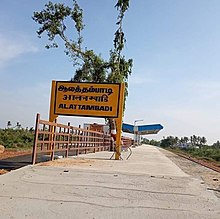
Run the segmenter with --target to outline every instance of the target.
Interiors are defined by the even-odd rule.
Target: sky
[[[126,105],[126,109],[123,122],[133,124],[135,120],[144,120],[137,123],[138,125],[155,124],[161,124],[164,128],[159,134],[144,136],[150,139],[158,140],[170,135],[178,137],[196,135],[205,136],[210,145],[220,139],[220,24],[220,0],[214,0],[135,0],[130,0],[130,6],[124,20],[124,29],[126,40],[126,45],[123,54],[128,58],[132,58],[134,63],[131,75],[129,79],[129,94]],[[44,48],[48,40],[45,34],[40,40],[35,33],[39,27],[32,19],[33,11],[41,11],[48,1],[12,0],[1,0],[0,15],[0,128],[5,128],[9,119],[14,126],[19,121],[23,127],[34,127],[36,113],[40,113],[42,119],[48,120],[51,84],[52,80],[69,80],[74,74],[75,70],[70,59],[65,55],[62,48],[49,50]],[[106,0],[78,0],[79,5],[83,8],[85,27],[83,33],[85,46],[108,59],[109,50],[113,48],[113,41],[116,24],[117,13],[114,7],[116,1]],[[58,122],[65,123],[70,121],[72,125],[94,122],[103,123],[105,119],[72,117],[59,117]],[[71,6],[73,0],[53,1],[54,2],[61,2]]]

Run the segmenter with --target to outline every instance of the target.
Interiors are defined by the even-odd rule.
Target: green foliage
[[[192,136],[190,136],[190,142],[192,146],[199,146],[200,147],[206,144],[207,141],[205,137],[202,137],[194,135]]]
[[[127,9],[128,11],[129,5],[129,0],[118,0],[118,1],[115,6],[117,9],[117,10],[121,10],[121,14],[118,16],[123,16],[123,15],[126,11]]]
[[[214,160],[220,162],[220,148],[215,148],[211,146],[203,146],[205,147],[197,148],[188,148],[184,149],[184,151],[195,157],[204,159],[209,160]]]
[[[6,148],[23,149],[31,148],[33,146],[34,136],[34,132],[32,129],[28,130],[22,129],[0,129],[0,144],[6,147]]]
[[[128,78],[131,73],[132,65],[132,59],[125,60],[127,59],[121,54],[126,41],[124,35],[122,24],[125,13],[129,7],[129,0],[118,0],[115,6],[119,13],[117,20],[117,29],[115,33],[114,44],[113,43],[114,49],[110,51],[110,56],[108,61],[104,60],[100,55],[95,54],[93,50],[88,50],[87,47],[82,48],[83,38],[81,33],[84,28],[83,19],[83,11],[79,6],[76,1],[73,1],[73,8],[60,3],[55,3],[49,2],[41,12],[34,12],[33,20],[38,23],[40,27],[37,32],[38,36],[41,37],[43,33],[46,33],[49,41],[49,43],[45,48],[57,48],[58,46],[56,39],[57,38],[61,39],[64,43],[65,49],[65,53],[73,60],[73,66],[77,67],[74,75],[71,80],[81,82],[97,82],[120,83],[124,82],[126,87],[125,96],[125,101],[128,94]],[[67,25],[74,23],[74,27],[68,26],[67,28],[66,22],[68,18],[72,21]],[[71,39],[69,35],[75,38],[75,40]]]
[[[87,51],[86,54],[88,54],[89,58],[84,60],[84,64],[79,68],[77,69],[73,78],[72,81],[79,82],[99,82],[97,83],[105,82],[106,80],[106,72],[107,74],[106,68],[107,64],[101,57],[96,55],[93,51]]]
[[[152,139],[150,140],[146,138],[143,138],[142,141],[143,144],[147,144],[155,146],[160,146],[160,141],[157,141]]]
[[[170,136],[165,138],[161,140],[161,142],[160,146],[166,148],[168,148],[175,151],[181,151],[190,155],[194,157],[207,160],[220,162],[220,142],[218,141],[211,146],[207,146],[206,143],[207,141],[205,137],[195,136],[197,135],[193,135],[188,138],[189,137],[181,137],[180,139],[177,137]],[[185,145],[184,146],[184,147],[181,146]]]
[[[220,141],[218,141],[212,145],[214,148],[219,148],[220,150]]]
[[[168,136],[168,137],[161,140],[160,146],[163,147],[171,147],[177,144],[179,140],[178,137]]]
[[[77,62],[85,57],[86,57],[86,53],[81,50],[80,46],[82,42],[81,32],[84,28],[83,21],[83,12],[75,1],[74,2],[73,8],[63,5],[65,4],[58,3],[54,4],[50,1],[49,3],[45,5],[45,9],[39,12],[34,12],[33,19],[36,22],[40,25],[40,27],[37,32],[39,39],[45,31],[48,37],[49,44],[46,45],[46,48],[57,48],[58,46],[56,40],[56,36],[62,39],[66,48],[65,53],[73,59],[74,65],[81,64]],[[72,22],[76,30],[75,33],[72,30],[71,34],[77,38],[75,41],[69,38],[67,34],[67,27],[65,23],[69,17]],[[74,30],[74,28],[70,28],[68,29]]]
[[[126,98],[128,95],[128,78],[131,73],[131,71],[133,64],[133,60],[131,59],[126,60],[125,56],[121,54],[123,49],[126,42],[125,35],[122,28],[123,23],[123,19],[125,15],[125,12],[128,10],[129,6],[129,0],[118,0],[115,6],[119,13],[116,24],[118,27],[115,33],[114,44],[114,48],[113,52],[111,49],[110,54],[109,64],[111,67],[111,75],[110,73],[106,81],[113,83],[117,83],[125,82],[125,96],[124,100],[126,103]],[[124,105],[124,110],[125,108],[125,103]]]
[[[118,28],[115,33],[114,44],[115,51],[119,53],[119,59],[120,57],[120,52],[123,50],[126,40],[124,36],[124,33],[122,29],[122,24],[125,13],[128,10],[129,6],[129,0],[118,0],[118,1],[115,6],[118,11],[119,11],[118,20],[116,24],[117,26],[118,24]]]
[[[75,0],[74,2],[74,6],[73,10],[71,14],[71,18],[75,21],[75,27],[78,33],[80,33],[83,29],[84,28],[83,21],[83,11],[79,6]]]
[[[193,135],[189,137],[183,137],[179,138],[177,137],[169,136],[161,140],[161,147],[169,147],[184,146],[182,145],[193,147],[201,147],[206,145],[207,141],[205,137],[195,136],[197,135]]]

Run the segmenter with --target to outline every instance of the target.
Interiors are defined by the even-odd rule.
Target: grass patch
[[[211,147],[207,146],[203,146],[205,147],[197,148],[180,148],[174,147],[176,148],[170,147],[165,149],[168,149],[170,151],[176,153],[174,152],[180,153],[197,158],[197,159],[201,159],[207,161],[217,163],[215,164],[220,165],[220,148]]]
[[[29,149],[33,147],[34,136],[34,132],[33,130],[19,129],[13,130],[15,129],[0,129],[0,145],[2,145],[8,150],[12,149],[12,150],[16,149],[17,150],[25,150]]]

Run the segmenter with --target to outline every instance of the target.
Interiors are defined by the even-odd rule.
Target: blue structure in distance
[[[122,130],[123,132],[132,133],[133,135],[134,131],[134,126],[129,124],[123,123],[122,126]]]
[[[143,125],[137,126],[135,127],[137,132],[135,132],[135,133],[139,135],[156,134],[161,130],[163,129],[163,126],[160,124],[153,124],[151,125]],[[122,127],[122,131],[125,132],[129,133],[134,134],[134,129],[134,125],[123,123]]]

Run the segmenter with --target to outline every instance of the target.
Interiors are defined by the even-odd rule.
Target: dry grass
[[[10,150],[6,150],[2,153],[0,153],[0,159],[3,160],[1,159],[6,159],[12,157],[24,155],[30,154],[31,152],[30,150],[24,151]]]
[[[95,162],[94,161],[94,160],[87,159],[81,158],[68,158],[64,159],[60,159],[52,161],[45,162],[40,164],[40,166],[47,166],[64,167],[69,167],[77,165],[90,165]]]
[[[3,169],[0,169],[0,175],[6,174],[8,171]]]

